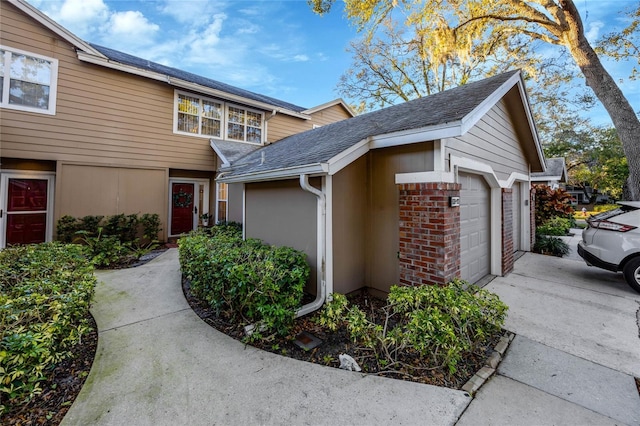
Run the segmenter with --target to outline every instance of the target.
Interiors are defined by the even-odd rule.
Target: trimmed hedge
[[[193,294],[210,305],[218,314],[222,314],[236,324],[242,326],[253,324],[259,325],[258,331],[251,334],[249,340],[259,340],[269,333],[285,336],[289,331],[295,318],[295,312],[301,305],[304,286],[311,272],[304,253],[291,248],[270,246],[256,239],[243,240],[237,227],[217,225],[208,233],[197,231],[179,240],[179,257],[183,274],[189,280]]]
[[[39,383],[50,375],[57,364],[69,356],[71,348],[92,330],[86,319],[96,282],[93,266],[86,259],[81,246],[56,243],[43,244],[11,247],[0,251],[0,413],[7,412],[11,405],[23,403],[41,391]]]

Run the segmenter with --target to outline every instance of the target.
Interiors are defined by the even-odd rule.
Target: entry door
[[[170,182],[171,193],[170,206],[170,217],[171,215],[169,235],[175,236],[187,233],[197,228],[199,223],[199,218],[202,213],[208,213],[208,201],[209,181],[200,181],[174,180]]]
[[[0,247],[23,244],[41,243],[47,241],[50,234],[50,213],[49,209],[50,203],[50,178],[34,178],[17,175],[4,174],[0,183],[1,190],[0,209],[0,229],[2,233],[0,240]]]
[[[172,192],[171,230],[170,235],[177,235],[187,233],[194,229],[194,221],[197,214],[195,207],[197,204],[195,199],[196,193],[194,183],[172,183]]]
[[[520,183],[515,183],[512,188],[512,196],[513,204],[512,208],[513,220],[513,244],[514,252],[520,251],[520,244],[521,238],[520,233],[522,217],[522,207],[520,189]]]

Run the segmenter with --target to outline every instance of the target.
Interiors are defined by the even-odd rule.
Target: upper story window
[[[176,91],[175,104],[174,130],[176,133],[218,138],[261,144],[263,140],[264,114],[258,111],[226,103],[218,100],[202,97],[192,94]]]
[[[49,114],[55,114],[55,106],[58,60],[0,45],[0,107]]]

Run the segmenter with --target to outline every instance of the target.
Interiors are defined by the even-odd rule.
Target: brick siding
[[[452,183],[411,183],[409,184],[399,184],[399,209],[400,213],[399,234],[399,250],[400,284],[409,286],[420,285],[446,284],[460,274],[460,207],[449,207],[449,197],[459,197],[461,185]]]
[[[514,264],[514,252],[513,229],[513,189],[509,188],[502,188],[502,228],[501,232],[502,238],[502,274],[503,276],[513,271]]]

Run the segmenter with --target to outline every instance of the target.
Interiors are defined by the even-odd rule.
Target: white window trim
[[[53,219],[54,214],[53,210],[55,194],[55,172],[50,172],[11,170],[5,170],[0,173],[0,208],[2,211],[2,216],[0,219],[0,249],[5,248],[6,244],[7,211],[8,179],[40,179],[47,180],[47,207],[46,209],[47,219],[45,235],[45,241],[48,242],[52,241],[53,237],[54,220]]]
[[[215,223],[218,223],[220,221],[219,208],[219,201],[225,201],[225,215],[226,221],[229,221],[228,215],[229,209],[229,184],[224,183],[220,182],[216,182],[216,192],[215,199],[216,197],[215,206]],[[227,184],[226,191],[226,199],[223,200],[219,198],[219,186]]]
[[[176,134],[203,138],[224,140],[232,142],[245,143],[253,145],[263,145],[266,139],[266,127],[265,112],[257,109],[249,108],[243,105],[226,102],[220,99],[213,98],[186,91],[174,90],[173,117],[173,133]],[[221,131],[221,136],[217,137],[215,136],[192,133],[178,130],[178,103],[179,95],[182,95],[222,104]],[[230,139],[226,137],[228,128],[228,108],[230,107],[241,109],[247,112],[259,113],[261,116],[261,140],[259,143],[242,140]],[[245,133],[248,126],[245,121]],[[200,128],[201,123],[198,124]]]
[[[0,50],[4,50],[7,56],[5,59],[5,71],[3,87],[3,96],[6,96],[7,101],[5,102],[0,98],[0,108],[16,110],[51,115],[55,115],[56,111],[57,89],[58,63],[57,59],[10,47],[4,45],[0,45]],[[51,62],[51,77],[49,87],[49,108],[47,109],[36,108],[23,105],[17,105],[8,103],[10,80],[10,73],[5,72],[10,68],[10,62],[6,60],[8,56],[7,52],[15,53],[21,55],[29,56],[35,58]]]

